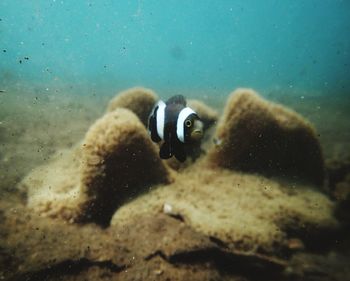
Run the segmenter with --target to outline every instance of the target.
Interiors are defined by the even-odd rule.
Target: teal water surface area
[[[101,93],[136,85],[144,85],[169,94],[181,90],[218,94],[229,91],[237,87],[251,87],[264,92],[279,90],[305,91],[310,95],[348,93],[350,88],[349,76],[350,46],[350,2],[341,0],[275,1],[174,1],[85,1],[39,0],[35,1],[1,0],[0,6],[0,86],[2,91],[14,85],[26,87],[37,84],[49,89],[66,85],[97,90]]]

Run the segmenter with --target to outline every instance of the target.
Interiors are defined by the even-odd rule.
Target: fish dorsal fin
[[[167,105],[172,104],[180,104],[184,106],[186,106],[186,98],[185,100],[184,96],[180,95],[176,95],[168,99],[166,103]]]

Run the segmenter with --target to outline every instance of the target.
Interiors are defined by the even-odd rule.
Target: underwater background
[[[185,1],[136,1],[0,0],[0,279],[7,280],[323,280],[349,280],[350,240],[350,56],[350,0]],[[148,113],[158,98],[165,100],[180,93],[202,114],[206,129],[202,145],[195,156],[183,165],[175,161],[161,161],[144,128]],[[260,164],[263,168],[277,164],[278,175],[256,169]],[[126,148],[130,155],[108,150],[109,140],[114,140],[115,149]],[[287,174],[296,170],[306,177],[288,179]],[[251,157],[255,152],[258,160],[255,168]],[[122,176],[108,178],[108,171]],[[120,136],[120,128],[131,135]],[[249,165],[241,170],[240,162]],[[225,138],[231,141],[225,149]],[[102,166],[112,168],[101,172]],[[262,128],[263,134],[253,132]]]
[[[140,84],[168,94],[178,91],[203,92],[212,94],[225,93],[237,87],[249,86],[265,93],[280,89],[292,91],[308,91],[308,95],[341,95],[349,92],[349,60],[350,2],[341,0],[309,1],[200,1],[109,1],[18,1],[2,0],[0,4],[0,36],[1,42],[0,66],[1,88],[10,87],[15,83],[24,86],[38,84],[49,92],[68,85],[75,87],[75,93],[81,95],[83,89],[89,92],[97,91],[101,94]]]

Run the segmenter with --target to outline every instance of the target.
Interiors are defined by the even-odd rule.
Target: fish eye
[[[187,127],[191,127],[192,125],[192,121],[190,120],[186,120],[185,123],[186,128]]]

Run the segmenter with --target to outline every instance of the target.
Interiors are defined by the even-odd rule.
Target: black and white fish
[[[150,114],[148,126],[152,141],[157,142],[163,141],[159,154],[162,159],[167,159],[175,156],[178,160],[182,162],[186,160],[185,144],[187,144],[199,142],[203,135],[203,124],[196,112],[191,108],[186,106],[186,99],[181,95],[177,95],[164,102],[160,100],[155,106]]]

